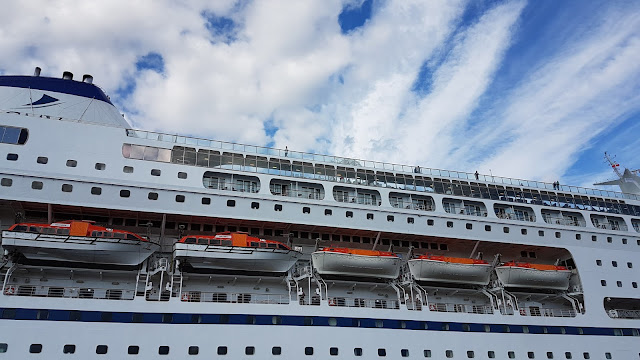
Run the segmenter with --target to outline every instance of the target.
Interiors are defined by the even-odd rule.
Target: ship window
[[[374,214],[372,213],[368,213],[367,212],[366,217],[369,220],[373,220],[374,218]]]
[[[178,176],[179,179],[187,179],[187,173],[185,172],[178,172],[177,176]]]
[[[571,352],[565,352],[565,358],[568,359],[572,359],[572,355]]]
[[[188,355],[198,355],[199,353],[199,347],[197,346],[189,346],[188,351]],[[251,354],[246,354],[249,355],[253,355]]]
[[[150,172],[152,176],[160,176],[161,174],[161,170],[157,169],[152,169]]]
[[[535,357],[535,356],[534,352],[528,352],[527,355],[529,359],[534,359]]]
[[[106,164],[102,163],[96,163],[95,165],[95,169],[98,170],[105,170],[106,168]]]
[[[621,281],[617,281],[617,287],[622,287],[622,282]]]
[[[12,153],[8,153],[6,159],[10,161],[17,161],[18,157],[18,154]]]
[[[576,241],[577,240],[581,240],[581,234],[575,234]]]
[[[612,243],[612,237],[607,237],[607,241],[608,243]]]
[[[130,345],[129,347],[128,345],[128,349],[127,353],[130,355],[135,355],[139,354],[139,346],[134,345]]]
[[[412,217],[408,217],[407,219],[407,223],[410,224],[414,224],[415,222],[414,218]]]
[[[76,347],[76,345],[72,344],[67,344],[63,346],[63,354],[71,354],[75,353]]]
[[[362,348],[354,348],[354,356],[362,356],[363,352]]]
[[[310,207],[303,207],[302,212],[308,214],[310,213]]]
[[[101,195],[102,189],[99,187],[92,187],[91,190],[91,194],[94,195]]]
[[[627,239],[626,238],[622,238],[622,244],[626,244],[625,245],[627,244]]]
[[[382,348],[379,348],[378,351],[378,356],[381,357],[386,357],[386,349]]]
[[[282,211],[283,207],[281,204],[275,204],[274,207],[274,211]]]
[[[552,359],[554,358],[553,353],[554,352],[548,352],[546,353],[547,359]]]
[[[543,230],[539,230],[538,233],[538,234],[540,237],[544,237],[544,232]]]
[[[7,126],[0,126],[0,142],[10,144],[18,144],[22,145],[26,143],[28,136],[28,129],[24,128],[19,128]]]
[[[324,213],[327,216],[331,216],[332,214],[332,210],[330,209],[326,209],[325,208]]]
[[[346,211],[346,213],[345,213],[347,218],[352,218],[353,216],[353,212],[351,211]]]
[[[508,354],[508,358],[513,359],[515,358],[515,352],[513,351],[509,351]]]
[[[304,325],[309,326],[313,325],[313,318],[309,317],[304,317],[303,321]]]
[[[142,323],[144,319],[143,316],[143,314],[137,313],[133,313],[132,316],[132,322],[137,323]]]
[[[453,358],[453,351],[451,350],[446,350],[445,354],[447,358]]]
[[[126,173],[132,173],[134,172],[134,168],[131,166],[124,166],[123,168],[123,172]]]
[[[220,355],[226,355],[228,351],[228,348],[225,346],[219,346],[217,349],[217,354]]]
[[[309,356],[313,355],[314,352],[313,347],[305,347],[305,355]]]
[[[255,353],[255,347],[253,346],[248,346],[246,347],[245,348],[245,355],[254,355]]]
[[[583,358],[586,359],[590,359],[590,354],[588,352],[584,352],[583,354]]]
[[[407,349],[401,349],[401,356],[404,357],[409,357],[409,350]]]
[[[522,230],[521,228],[521,234],[523,235],[527,235],[528,232],[527,229],[523,228]]]
[[[503,232],[505,233],[509,233],[510,230],[509,227],[503,227]]]
[[[446,227],[453,228],[453,222],[451,221],[447,221],[446,225],[448,226]]]
[[[611,353],[607,352],[605,354],[605,358],[608,359],[612,359],[612,357]]]
[[[63,184],[61,188],[63,192],[72,192],[73,186],[70,184]]]
[[[433,226],[434,224],[434,220],[432,219],[428,219],[427,221],[427,225],[429,226]]]
[[[120,197],[126,198],[130,197],[130,190],[120,190]]]
[[[37,163],[40,164],[47,164],[48,162],[48,157],[47,157],[39,156],[41,157],[37,157]]]
[[[251,208],[254,209],[259,209],[260,204],[258,203],[260,202],[252,202],[251,204]]]
[[[442,250],[448,250],[448,245],[443,243],[444,244],[439,244],[439,249]]]
[[[14,309],[4,309],[4,311],[2,313],[2,318],[5,319],[14,319],[16,314],[16,310]]]
[[[466,229],[471,230],[472,230],[472,224],[470,223],[466,223]]]
[[[273,347],[272,348],[272,355],[281,355],[282,351],[281,347],[279,346],[275,346]]]
[[[227,200],[227,206],[230,207],[235,207],[236,203],[235,205],[235,200]]]
[[[596,235],[592,235],[592,241],[595,241],[593,242],[597,241],[597,236]]]
[[[149,192],[148,195],[148,199],[151,200],[157,200],[158,198],[158,193],[153,192]]]
[[[339,351],[337,347],[331,347],[329,350],[330,355],[333,356],[337,356]]]
[[[612,261],[612,265],[613,267],[617,267],[618,266],[617,261]]]
[[[602,266],[602,261],[599,259],[596,260],[596,265],[598,266]]]
[[[423,354],[425,358],[431,358],[431,350],[423,350]]]
[[[183,195],[176,195],[175,197],[175,201],[178,202],[182,203],[185,202],[185,196]]]
[[[390,215],[387,216],[387,221],[390,222],[394,222],[394,216]]]
[[[278,247],[277,244],[273,243],[268,243],[267,246],[267,248],[276,248]],[[229,245],[231,245],[230,243]]]
[[[2,178],[0,181],[0,185],[7,187],[13,186],[12,185],[12,179],[8,178]]]
[[[490,232],[491,230],[491,226],[489,225],[485,225],[485,231]]]
[[[106,345],[97,345],[96,348],[96,354],[106,354],[108,350],[108,346]]]
[[[31,344],[29,350],[30,353],[41,353],[42,349],[42,344]]]
[[[493,351],[488,351],[487,356],[488,354],[488,358],[492,359],[495,358],[495,352]]]
[[[606,280],[601,280],[601,286],[606,286]]]
[[[169,346],[159,346],[158,350],[158,354],[161,355],[168,355],[169,353]]]

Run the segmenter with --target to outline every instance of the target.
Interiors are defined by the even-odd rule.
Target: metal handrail
[[[133,245],[142,244],[153,244],[157,245],[159,244],[150,240],[128,239],[97,237],[83,236],[61,235],[37,233],[33,232],[25,232],[5,230],[2,233],[2,237],[9,237],[4,233],[25,234],[37,234],[37,237],[19,237],[13,236],[16,238],[24,240],[45,241],[50,241],[50,239],[59,239],[64,240],[59,242],[77,241],[86,240],[85,243],[92,244],[96,242],[104,242],[115,243],[126,242]]]
[[[269,304],[290,304],[289,294],[270,294],[248,293],[233,293],[211,292],[207,292],[192,290],[190,291],[183,291],[181,297],[181,302],[208,302],[231,303]]]

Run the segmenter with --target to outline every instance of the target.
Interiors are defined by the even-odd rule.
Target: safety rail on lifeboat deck
[[[477,305],[469,304],[449,303],[433,302],[429,304],[429,311],[442,312],[469,313],[472,314],[494,314],[494,309],[489,305]]]
[[[247,293],[231,293],[213,292],[191,291],[183,291],[181,294],[181,302],[208,302],[254,304],[289,304],[289,294],[269,294]]]
[[[520,307],[519,311],[521,316],[529,316],[552,317],[576,317],[576,311],[572,309],[545,308],[533,307]]]
[[[124,300],[133,300],[135,296],[135,290],[129,289],[100,288],[90,287],[85,288],[77,287],[40,286],[7,284],[3,290],[4,295],[13,296],[47,297],[50,298],[68,298],[91,299]]]
[[[398,300],[391,299],[369,298],[338,297],[329,297],[328,302],[329,306],[350,307],[374,308],[377,309],[400,309],[400,304]]]

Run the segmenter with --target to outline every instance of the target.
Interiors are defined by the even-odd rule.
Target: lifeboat
[[[281,242],[256,238],[245,233],[233,232],[227,232],[214,235],[192,235],[183,237],[180,241],[174,244],[174,257],[182,259],[195,269],[203,269],[281,273],[289,270],[300,257],[301,253],[290,248]]]
[[[507,287],[528,288],[534,288],[560,290],[567,290],[569,286],[569,280],[572,273],[570,270],[562,266],[537,264],[517,262],[505,262],[496,268],[496,274],[503,285]]]
[[[419,281],[442,282],[459,284],[482,285],[488,285],[492,269],[487,261],[475,259],[429,255],[422,255],[408,261],[409,269],[414,278]]]
[[[311,254],[313,265],[319,274],[324,275],[352,276],[381,278],[392,279],[398,277],[401,263],[401,259],[395,253],[382,251],[332,247],[325,247]]]
[[[21,223],[12,226],[7,230],[2,232],[2,248],[20,253],[27,259],[50,261],[62,261],[80,263],[119,265],[128,266],[139,265],[153,253],[159,249],[159,245],[130,232],[97,226],[92,221],[65,221],[49,224]]]

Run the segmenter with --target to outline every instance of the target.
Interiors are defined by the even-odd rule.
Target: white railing
[[[547,308],[528,307],[520,307],[520,315],[525,316],[555,317],[576,317],[576,311],[572,309]]]
[[[364,308],[387,309],[400,309],[400,304],[398,300],[390,299],[363,298],[341,297],[329,297],[328,302],[329,306],[348,307],[360,307]]]
[[[126,300],[133,300],[135,296],[135,290],[131,289],[119,289],[97,288],[63,287],[50,287],[23,285],[17,285],[9,284],[5,286],[4,295],[13,296],[47,297],[50,298],[68,298],[91,299]]]
[[[473,305],[469,304],[449,303],[429,303],[429,311],[442,312],[469,313],[472,314],[493,314],[494,310],[490,305]]]
[[[259,304],[289,304],[289,295],[285,294],[268,294],[246,293],[230,293],[212,292],[190,291],[183,291],[181,295],[181,301],[186,302],[213,302],[226,303]]]
[[[567,226],[586,227],[586,222],[582,220],[578,220],[562,218],[559,218],[551,216],[545,216],[543,213],[543,217],[546,223],[551,224],[563,225]]]

